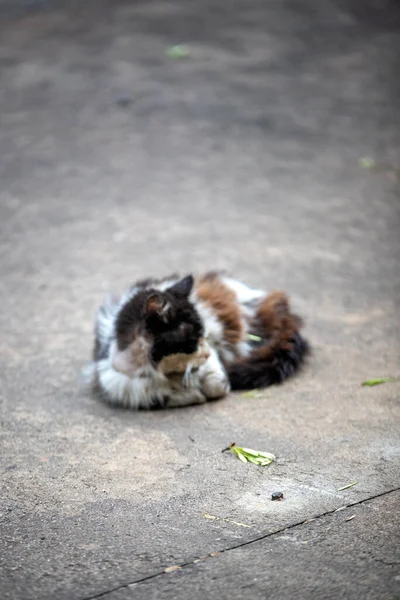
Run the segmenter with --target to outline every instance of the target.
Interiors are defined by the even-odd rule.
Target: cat
[[[268,294],[262,290],[254,289],[223,273],[211,272],[194,279],[191,274],[183,278],[173,275],[162,280],[148,279],[137,282],[120,298],[109,296],[98,310],[95,325],[95,343],[92,362],[87,371],[89,384],[110,403],[135,409],[185,406],[223,397],[231,390],[253,389],[281,382],[298,370],[308,351],[308,344],[300,333],[302,323],[300,318],[291,313],[286,295],[278,291]]]

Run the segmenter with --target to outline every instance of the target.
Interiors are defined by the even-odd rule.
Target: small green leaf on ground
[[[242,462],[247,463],[248,461],[247,457],[240,453],[237,453],[238,458],[242,461]]]
[[[262,338],[260,336],[249,333],[247,333],[247,338],[252,341],[258,342],[262,342]]]
[[[245,463],[250,462],[253,464],[260,466],[267,466],[277,459],[272,453],[264,452],[259,451],[247,448],[237,447],[235,443],[230,445],[229,450],[238,457],[241,461]]]
[[[339,488],[338,489],[337,491],[343,491],[348,489],[358,484],[357,480],[346,485]]]
[[[243,397],[249,399],[257,398],[261,396],[261,395],[258,389],[254,389],[246,392],[242,394]]]
[[[165,51],[165,55],[170,58],[174,59],[178,59],[187,58],[190,56],[190,50],[188,46],[186,45],[180,44],[182,45],[175,45],[166,47]]]
[[[393,377],[386,377],[382,378],[375,378],[362,382],[362,386],[366,386],[371,387],[382,384],[390,382],[394,382],[399,381],[399,378]]]
[[[368,157],[360,157],[358,161],[359,166],[364,169],[371,169],[375,167],[376,165],[375,161],[372,158]]]

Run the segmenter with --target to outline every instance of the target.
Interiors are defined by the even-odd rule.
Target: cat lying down
[[[291,313],[286,295],[281,292],[266,293],[249,287],[235,279],[219,273],[209,273],[195,280],[191,275],[182,279],[174,275],[162,280],[147,279],[134,284],[122,298],[108,297],[97,312],[95,327],[95,344],[92,362],[87,369],[89,384],[109,402],[134,409],[185,406],[223,397],[231,390],[258,388],[281,382],[291,375],[301,366],[308,349],[307,343],[300,334],[301,320]]]

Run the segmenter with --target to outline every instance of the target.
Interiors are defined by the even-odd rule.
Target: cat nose
[[[204,358],[207,359],[210,357],[210,353],[209,351],[205,351],[204,354]]]

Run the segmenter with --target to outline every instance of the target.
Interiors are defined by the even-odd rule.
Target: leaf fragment
[[[247,333],[247,338],[252,341],[258,342],[262,342],[263,341],[261,337],[260,336],[249,333]]]
[[[357,480],[346,485],[339,488],[338,489],[337,491],[343,491],[348,489],[358,484]]]
[[[167,573],[173,572],[181,569],[182,567],[178,565],[174,565],[169,567],[168,567],[164,569],[164,572]]]
[[[251,528],[254,526],[250,525],[249,525],[239,522],[226,518],[222,520],[236,525],[239,526],[247,528]]]
[[[261,455],[261,453],[252,449],[242,447],[242,451],[251,456],[257,457],[257,456]]]
[[[180,45],[174,45],[166,47],[165,51],[165,55],[169,58],[175,59],[179,59],[186,58],[190,56],[190,50],[189,46],[182,44],[178,44]]]
[[[258,389],[254,389],[246,392],[242,394],[243,398],[251,399],[260,397],[260,392]]]
[[[356,516],[355,514],[351,516],[344,520],[347,522],[353,520]]]
[[[394,382],[399,381],[399,378],[395,377],[385,377],[381,378],[375,378],[367,380],[363,382],[362,381],[362,386],[366,386],[371,387],[382,384],[390,382]]]
[[[243,463],[250,462],[253,464],[260,466],[266,466],[277,459],[272,453],[262,452],[248,448],[239,447],[232,443],[228,448],[231,452],[237,455],[237,456]]]
[[[368,157],[360,157],[358,161],[359,166],[364,169],[371,169],[375,167],[376,166],[376,162],[372,158]]]

